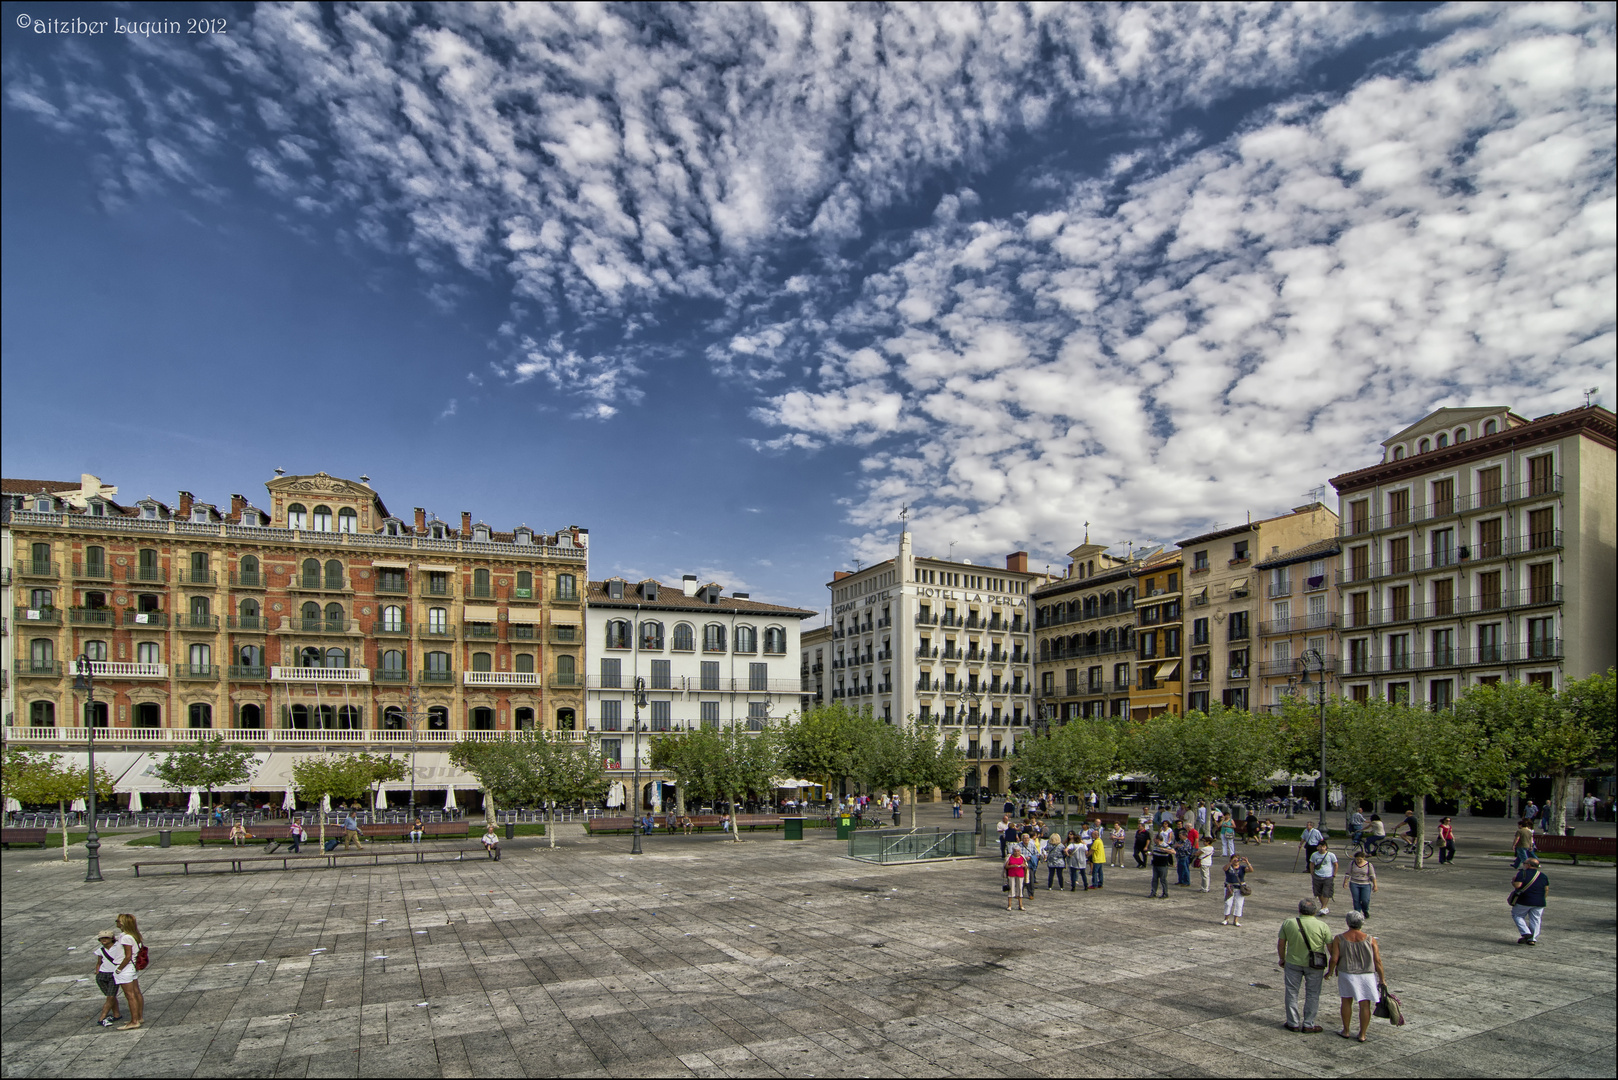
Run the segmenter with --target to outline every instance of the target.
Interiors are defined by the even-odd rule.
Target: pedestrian
[[[1261,842],[1259,818],[1250,811],[1245,822],[1243,844]]]
[[[1088,853],[1091,872],[1091,887],[1097,889],[1103,888],[1104,870],[1107,861],[1105,842],[1098,830],[1097,835],[1092,838],[1089,843]]]
[[[958,795],[954,797],[952,805],[952,815],[956,820],[962,817],[962,798]]]
[[[1344,880],[1350,892],[1352,909],[1358,911],[1365,917],[1369,918],[1369,904],[1371,895],[1377,891],[1377,874],[1365,851],[1361,849],[1355,851],[1349,865],[1344,874]]]
[[[98,987],[104,995],[104,1002],[97,1022],[99,1026],[107,1027],[122,1020],[118,1000],[118,985],[116,979],[117,963],[113,952],[119,935],[118,929],[109,929],[98,935],[98,956],[95,977]]]
[[[1298,902],[1298,917],[1284,920],[1277,941],[1278,966],[1284,968],[1286,1030],[1307,1033],[1318,1033],[1323,1030],[1317,1023],[1320,993],[1324,974],[1329,965],[1330,928],[1318,916],[1318,906],[1312,898]]]
[[[1245,882],[1245,874],[1252,869],[1251,864],[1243,857],[1233,853],[1224,869],[1225,892],[1224,897],[1224,925],[1240,926],[1246,897],[1250,894],[1251,888]]]
[[[1587,793],[1582,800],[1583,812],[1582,821],[1596,822],[1596,809],[1598,801],[1596,797],[1593,793]]]
[[[1538,858],[1530,855],[1523,866],[1512,879],[1512,890],[1509,897],[1512,905],[1512,916],[1520,935],[1516,944],[1534,946],[1538,943],[1546,900],[1548,880],[1542,871]]]
[[[1194,823],[1186,827],[1185,832],[1185,837],[1187,842],[1193,850],[1199,847],[1202,833]]]
[[[300,820],[294,818],[289,822],[287,840],[290,853],[299,853],[301,844],[307,837],[306,831]]]
[[[1195,822],[1200,834],[1206,834],[1208,825],[1208,810],[1204,801],[1199,801],[1195,814]]]
[[[1067,862],[1067,846],[1059,839],[1053,839],[1046,844],[1044,861],[1047,869],[1047,892],[1053,888],[1060,889],[1066,876]]]
[[[1015,838],[1009,833],[1012,827],[1010,813],[1005,813],[996,825],[996,830],[1002,858],[1006,857],[1007,842]]]
[[[1351,844],[1357,846],[1361,844],[1362,838],[1368,822],[1360,807],[1356,805],[1349,818],[1348,823]]]
[[[1272,844],[1274,841],[1274,834],[1275,826],[1273,820],[1269,819],[1265,819],[1260,823],[1259,834],[1259,842],[1263,844]]]
[[[1519,823],[1514,836],[1514,860],[1513,869],[1519,869],[1535,851],[1535,844],[1532,817],[1525,816]]]
[[[1175,861],[1175,851],[1159,837],[1153,841],[1150,849],[1152,873],[1149,897],[1157,897],[1159,886],[1161,886],[1161,898],[1168,898],[1169,872]]]
[[[1337,856],[1329,850],[1329,842],[1322,838],[1314,853],[1309,858],[1312,891],[1320,905],[1319,915],[1329,914],[1329,904],[1333,896],[1338,862]]]
[[[500,839],[494,822],[490,821],[486,825],[486,829],[481,838],[481,842],[485,847],[488,858],[494,861],[501,861]]]
[[[1365,916],[1355,909],[1344,916],[1348,930],[1332,939],[1329,950],[1330,964],[1327,974],[1336,976],[1341,1004],[1341,1038],[1349,1038],[1355,1003],[1359,1004],[1359,1025],[1357,1041],[1366,1043],[1373,1007],[1380,998],[1379,985],[1386,982],[1377,940],[1362,930]]]
[[[1138,868],[1146,868],[1148,848],[1151,842],[1151,834],[1147,819],[1141,818],[1133,840],[1133,853]]]
[[[1317,848],[1324,836],[1320,830],[1316,828],[1314,820],[1308,820],[1301,834],[1299,843],[1301,852],[1306,860]]]
[[[1191,887],[1190,872],[1191,862],[1195,850],[1187,839],[1184,831],[1176,834],[1175,838],[1170,845],[1175,855],[1176,887]]]
[[[1446,816],[1440,819],[1438,853],[1440,864],[1453,863],[1455,856],[1455,846],[1452,819]]]
[[[1111,833],[1112,847],[1112,864],[1122,869],[1122,853],[1126,837],[1126,833],[1121,822],[1115,824]]]
[[[1024,831],[1018,839],[1017,847],[1023,855],[1025,866],[1025,881],[1021,900],[1031,902],[1033,885],[1037,880],[1037,873],[1040,857],[1041,841],[1032,831]]]
[[[424,825],[422,820],[418,815],[413,822],[409,834],[409,842],[414,843],[418,843],[422,842],[424,834]]]
[[[1547,799],[1547,801],[1541,808],[1540,832],[1544,833],[1548,833],[1551,828],[1553,813],[1552,799]]]
[[[1210,892],[1212,865],[1214,854],[1214,848],[1211,842],[1204,836],[1197,849],[1195,865],[1199,872],[1202,892],[1206,893]]]
[[[122,989],[130,1010],[130,1020],[118,1029],[123,1030],[139,1029],[142,1025],[144,1000],[138,982],[142,954],[146,949],[135,918],[132,914],[119,914],[115,921],[119,931],[112,950],[114,958],[114,975],[116,986]]]
[[[1075,834],[1070,834],[1069,858],[1070,876],[1070,891],[1074,891],[1078,883],[1082,882],[1086,892],[1091,887],[1090,876],[1091,850],[1087,841]]]
[[[343,823],[345,832],[343,844],[345,848],[359,848],[363,846],[361,840],[360,826],[352,811],[346,811]]]
[[[1523,817],[1527,819],[1530,823],[1537,821],[1539,816],[1539,807],[1531,798],[1523,811]]]
[[[1233,819],[1226,815],[1221,817],[1217,827],[1221,848],[1221,855],[1227,858],[1235,854],[1235,841],[1236,831]]]
[[[1028,865],[1022,846],[1018,844],[1013,846],[1005,860],[1005,872],[1009,886],[1007,909],[1011,910],[1012,900],[1016,901],[1018,910],[1024,910],[1024,887],[1025,877],[1028,871]]]

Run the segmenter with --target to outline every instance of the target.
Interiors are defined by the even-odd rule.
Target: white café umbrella
[[[129,812],[134,813],[142,812],[143,808],[140,790],[135,790],[130,793],[128,808]]]
[[[201,807],[201,796],[199,790],[194,787],[189,790],[189,796],[187,806],[187,813],[196,813],[200,811]]]
[[[81,798],[79,799],[74,799],[70,805],[69,809],[74,812],[82,813],[86,811],[86,807],[85,800]]]
[[[375,804],[375,808],[378,812],[388,810],[387,790],[385,785],[379,785],[376,796]]]
[[[447,810],[457,809],[457,805],[455,797],[455,790],[452,784],[446,790],[446,795],[444,807]]]
[[[295,809],[295,794],[293,789],[289,786],[286,790],[282,805],[283,809],[290,811]]]
[[[7,797],[5,805],[6,812],[20,812],[22,808],[20,802],[14,798]]]
[[[329,813],[331,810],[330,796],[327,794],[322,796],[321,805],[321,813]]]
[[[607,795],[606,806],[614,808],[624,805],[624,786],[619,782],[614,782],[611,786]]]

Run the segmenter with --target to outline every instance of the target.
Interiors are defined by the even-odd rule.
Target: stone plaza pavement
[[[538,841],[508,842],[505,860],[322,871],[134,878],[129,864],[171,854],[114,843],[104,849],[104,884],[85,885],[82,860],[63,866],[56,851],[10,851],[0,858],[0,1069],[6,1076],[277,1075],[784,1075],[1613,1076],[1615,1072],[1615,870],[1549,865],[1551,903],[1539,948],[1517,947],[1505,900],[1510,862],[1474,852],[1452,869],[1385,871],[1371,918],[1410,1022],[1399,1030],[1378,1019],[1366,1046],[1336,1038],[1332,986],[1318,1036],[1282,1031],[1281,977],[1273,959],[1276,927],[1308,890],[1288,845],[1243,849],[1258,868],[1242,929],[1222,927],[1218,894],[1177,889],[1169,900],[1147,900],[1147,872],[1113,869],[1099,894],[1038,893],[1027,913],[1006,912],[996,862],[985,859],[885,868],[847,860],[833,839],[654,837],[632,858],[627,837],[585,838],[578,832],[553,852]],[[152,951],[143,1031],[95,1028],[100,998],[90,977],[94,936],[120,911],[136,912]],[[1329,921],[1341,930],[1342,896]]]

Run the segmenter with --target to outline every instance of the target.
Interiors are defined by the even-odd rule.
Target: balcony
[[[14,667],[15,675],[20,678],[33,677],[59,677],[62,673],[62,666],[59,662],[45,661],[17,660]]]
[[[217,574],[211,570],[192,568],[182,568],[177,575],[178,582],[187,585],[213,586],[217,584]]]
[[[134,566],[126,568],[125,575],[125,581],[132,586],[167,586],[167,573],[159,567],[151,566]]]
[[[69,622],[76,625],[105,626],[116,625],[116,614],[111,608],[70,608],[69,613]]]
[[[929,614],[919,614],[915,620],[915,627],[927,627],[936,626],[940,623],[938,616]]]
[[[1209,682],[1210,677],[1210,671],[1205,668],[1192,668],[1189,672],[1189,682],[1193,684]]]
[[[1233,666],[1228,669],[1227,677],[1229,681],[1239,681],[1248,679],[1250,675],[1250,669],[1242,666]]]
[[[511,602],[537,603],[538,599],[535,595],[535,591],[532,587],[527,588],[513,587],[510,592],[509,598]]]
[[[468,671],[463,673],[463,684],[467,686],[528,686],[537,687],[541,685],[540,677],[537,673]]]
[[[1513,502],[1562,494],[1564,478],[1559,474],[1545,479],[1524,481],[1497,489],[1489,489],[1412,508],[1364,518],[1352,519],[1340,522],[1339,531],[1341,536],[1355,536],[1383,530],[1405,528],[1415,523],[1504,506]]]
[[[484,584],[474,583],[468,588],[468,597],[476,599],[491,599],[495,598],[494,585],[485,583]]]
[[[168,627],[168,615],[163,612],[124,611],[123,626],[141,629],[156,629]]]
[[[248,589],[264,589],[268,587],[267,575],[259,571],[231,571],[229,577],[230,584],[234,587]]]
[[[262,665],[231,665],[228,669],[228,678],[232,681],[266,681],[269,676],[269,667]]]
[[[1365,564],[1337,570],[1335,576],[1336,584],[1347,584],[1391,576],[1397,576],[1527,554],[1539,551],[1551,551],[1563,548],[1563,530],[1558,529],[1536,533],[1519,535],[1474,548],[1464,544],[1455,550],[1418,554],[1399,559],[1373,560]]]
[[[168,665],[160,663],[141,663],[90,661],[88,665],[91,675],[99,679],[167,679],[169,675]],[[69,666],[69,674],[74,675],[79,674],[79,664],[74,660]]]
[[[269,619],[263,616],[251,615],[240,615],[227,618],[227,626],[231,631],[265,633],[269,628]]]
[[[1414,603],[1395,608],[1378,609],[1357,615],[1351,613],[1344,626],[1351,629],[1407,623],[1448,620],[1464,617],[1486,617],[1493,613],[1536,607],[1560,605],[1563,601],[1563,588],[1561,584],[1484,595],[1464,596],[1446,601]]]
[[[53,579],[59,577],[57,564],[50,560],[21,559],[16,563],[16,576],[20,578]]]
[[[453,641],[457,636],[456,630],[453,626],[443,625],[425,624],[417,626],[417,634],[420,639],[431,641]]]
[[[357,631],[358,625],[356,621],[346,619],[338,620],[317,619],[296,617],[289,617],[283,620],[283,629],[297,632],[327,635],[344,635]]]
[[[370,672],[367,668],[303,667],[271,666],[270,671],[271,681],[288,682],[311,682],[352,683],[361,684],[370,682]]]
[[[1305,675],[1311,678],[1316,677],[1320,666],[1307,663],[1300,656],[1295,658],[1262,661],[1257,664],[1257,674],[1262,677],[1277,677],[1285,675]],[[1325,668],[1328,673],[1335,676],[1340,672],[1341,662],[1337,657],[1325,658]]]
[[[1260,636],[1266,636],[1295,633],[1313,630],[1327,630],[1336,629],[1339,625],[1338,612],[1325,612],[1316,614],[1298,616],[1285,619],[1260,622],[1259,627]]]
[[[183,680],[204,681],[217,681],[221,670],[219,666],[208,664],[175,664],[174,668],[176,677]]]
[[[582,638],[578,628],[571,626],[551,626],[547,640],[554,645],[576,646],[582,644]],[[532,639],[535,629],[532,625],[512,623],[508,625],[508,635],[512,640],[525,639]]]
[[[349,592],[349,586],[344,579],[327,577],[323,575],[304,575],[294,575],[288,584],[288,590],[301,591],[334,592]]]
[[[176,616],[176,625],[180,630],[217,632],[219,625],[219,617],[209,614],[188,613]]]
[[[580,597],[576,590],[559,590],[552,594],[551,600],[553,604],[572,606],[577,606],[580,602]]]
[[[585,685],[586,680],[584,675],[580,674],[554,673],[548,677],[548,686],[553,689],[582,689]]]
[[[1290,578],[1286,580],[1279,582],[1273,580],[1268,583],[1266,592],[1268,598],[1273,599],[1290,596],[1293,591],[1293,584]]]
[[[420,675],[420,681],[424,683],[443,684],[454,683],[454,674],[452,670],[435,670],[423,670]]]
[[[447,581],[440,583],[435,583],[429,579],[421,581],[421,596],[430,599],[434,598],[448,600],[453,598],[454,594],[453,586]]]
[[[111,582],[112,578],[110,567],[105,562],[82,564],[75,562],[73,569],[73,578],[78,580]]]
[[[1423,652],[1419,651],[1370,657],[1351,657],[1348,673],[1352,675],[1384,675],[1486,665],[1514,665],[1556,661],[1564,657],[1563,640],[1558,638],[1501,643],[1475,648],[1454,648]]]

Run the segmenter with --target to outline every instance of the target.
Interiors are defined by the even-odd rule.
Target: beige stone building
[[[1087,542],[1069,552],[1070,561],[1065,576],[1038,587],[1033,594],[1036,643],[1036,714],[1042,721],[1062,723],[1072,719],[1128,716],[1135,656],[1135,569],[1141,562],[1107,554],[1105,546]]]
[[[1470,684],[1515,679],[1555,687],[1614,665],[1618,646],[1613,599],[1618,582],[1615,542],[1615,447],[1618,443],[1613,411],[1591,406],[1529,420],[1504,407],[1442,408],[1385,440],[1381,463],[1333,478],[1343,512],[1340,560],[1334,575],[1342,614],[1342,682],[1349,697],[1407,699],[1442,708]]]
[[[1310,503],[1287,514],[1217,530],[1179,542],[1184,558],[1185,617],[1188,631],[1184,709],[1205,711],[1217,703],[1236,710],[1257,707],[1253,688],[1261,686],[1255,666],[1262,658],[1259,625],[1266,617],[1291,619],[1290,594],[1265,595],[1270,586],[1256,568],[1255,563],[1336,535],[1338,516],[1321,503]],[[1138,603],[1146,603],[1144,592]],[[1288,606],[1276,609],[1277,602]]]
[[[1273,709],[1295,695],[1318,701],[1323,673],[1327,698],[1338,692],[1338,630],[1340,623],[1333,573],[1340,551],[1340,542],[1334,537],[1275,554],[1254,564],[1263,595],[1257,638],[1256,691],[1253,697],[1253,709]]]

